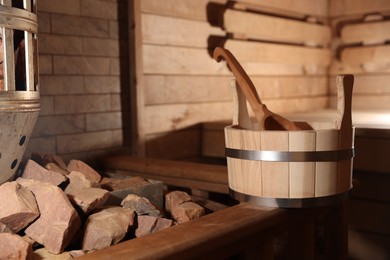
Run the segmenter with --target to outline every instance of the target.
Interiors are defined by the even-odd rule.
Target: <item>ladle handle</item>
[[[240,64],[229,50],[220,47],[216,47],[214,51],[213,56],[215,60],[219,62],[223,59],[225,59],[235,77],[245,96],[254,112],[256,118],[260,123],[263,119],[264,113],[260,97],[258,95],[255,87],[253,83],[245,71]]]

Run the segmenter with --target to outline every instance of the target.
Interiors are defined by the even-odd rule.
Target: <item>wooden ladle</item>
[[[256,119],[259,123],[259,130],[287,130],[292,131],[301,130],[296,124],[283,117],[279,115],[274,113],[267,109],[266,105],[262,104],[260,97],[259,97],[254,85],[249,77],[240,64],[229,50],[219,47],[214,50],[213,56],[216,61],[219,62],[223,59],[227,62],[241,89],[249,103],[254,113]]]

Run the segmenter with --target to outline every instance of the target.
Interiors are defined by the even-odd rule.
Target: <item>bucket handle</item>
[[[234,78],[230,83],[231,88],[233,96],[233,125],[237,125],[241,128],[246,129],[257,130],[259,129],[253,129],[254,125],[258,127],[258,123],[253,125],[248,112],[247,103],[246,99],[238,83]]]
[[[336,77],[337,95],[338,95],[337,102],[337,108],[338,114],[337,127],[340,131],[339,148],[351,148],[353,142],[352,125],[352,96],[354,80],[354,76],[351,74],[345,74],[343,75],[339,75]]]

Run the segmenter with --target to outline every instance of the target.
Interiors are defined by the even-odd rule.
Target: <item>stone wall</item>
[[[30,140],[28,149],[24,157],[27,157],[33,152],[55,153],[67,160],[74,158],[92,161],[98,156],[115,150],[122,149],[128,145],[127,139],[130,134],[129,102],[128,33],[127,19],[128,9],[126,0],[37,0],[38,10],[39,29],[38,40],[39,56],[41,107],[40,115]]]

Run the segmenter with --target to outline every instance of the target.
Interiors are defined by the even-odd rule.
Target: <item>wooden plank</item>
[[[289,42],[299,44],[304,44],[312,46],[327,46],[330,41],[331,36],[330,27],[306,22],[293,20],[265,15],[250,12],[246,12],[228,9],[224,12],[223,21],[223,28],[230,33],[236,33],[245,35],[247,38],[271,41]]]
[[[354,96],[359,95],[383,95],[390,94],[390,75],[383,74],[383,75],[378,74],[372,75],[368,74],[366,75],[359,75],[355,76],[354,87],[354,91],[353,89]],[[334,80],[330,80],[330,87],[329,89],[331,94],[334,95],[336,92],[336,83]]]
[[[352,106],[353,110],[386,110],[390,109],[390,95],[388,94],[374,94],[368,95],[370,94],[365,94],[363,95],[354,95],[353,98],[353,102]],[[380,124],[379,121],[381,118],[385,120],[385,123],[388,122],[388,118],[386,115],[382,116],[378,115],[376,118],[366,120],[365,121],[371,122],[371,124],[376,125]],[[332,96],[329,100],[329,106],[331,107],[335,107],[336,99],[336,97]],[[365,123],[363,124],[367,126],[367,122],[363,122]]]
[[[124,155],[118,155],[116,156],[109,156],[102,159],[101,164],[106,170],[119,170],[129,172],[146,173],[176,178],[180,179],[180,178],[214,183],[227,184],[227,171],[226,166],[179,161],[158,159],[135,157]]]
[[[253,6],[259,6],[259,8],[264,7],[262,8],[278,11],[289,15],[290,13],[300,14],[302,17],[307,16],[313,16],[326,17],[328,14],[328,1],[324,0],[318,0],[314,1],[308,0],[263,0],[260,1],[256,0],[238,0],[237,2],[245,4],[249,4]]]
[[[341,54],[341,62],[348,64],[354,64],[358,65],[363,66],[370,71],[375,71],[377,68],[382,69],[383,67],[388,68],[390,67],[388,63],[388,58],[390,54],[390,45],[381,45],[379,46],[352,47],[345,48]]]
[[[212,3],[225,4],[228,0],[212,0],[214,1],[206,0],[191,1],[173,0],[166,0],[162,1],[156,0],[141,0],[141,8],[142,12],[149,13],[160,14],[170,16],[179,17],[196,20],[207,21],[208,15],[207,11]]]
[[[170,46],[160,46],[145,44],[143,46],[143,72],[146,74],[170,74],[179,75],[183,74],[188,75],[229,75],[230,72],[224,63],[217,63],[210,55],[206,49],[192,48],[182,48]]]
[[[312,96],[310,97],[301,97],[281,99],[282,98],[274,99],[265,99],[261,100],[267,105],[267,107],[271,110],[276,113],[287,114],[301,112],[306,112],[312,110],[316,110],[325,109],[328,105],[328,97],[324,96],[318,96],[316,97]]]
[[[307,48],[303,47],[264,43],[245,42],[230,40],[225,43],[225,48],[230,49],[236,56],[249,75],[297,75],[326,74],[326,68],[330,62],[330,53],[328,49]],[[145,44],[143,46],[143,73],[148,74],[184,75],[232,75],[224,62],[217,63],[210,55],[206,49],[200,49],[166,46],[160,46]]]
[[[210,36],[216,36],[225,37],[225,32],[221,29],[217,27],[212,27],[208,22],[204,21],[191,20],[179,18],[158,15],[146,14],[142,14],[142,42],[144,43],[165,45],[178,46],[184,46],[202,48],[212,47],[208,41]]]
[[[366,14],[390,10],[390,2],[386,0],[374,0],[370,1],[362,0],[342,0],[344,1],[336,0],[330,0],[329,13],[331,17],[337,16],[341,16],[359,14]]]
[[[328,77],[322,76],[298,76],[294,77],[290,76],[280,77],[267,77],[253,76],[251,78],[255,86],[257,91],[262,99],[269,99],[280,98],[310,96],[323,96],[327,95],[328,91]]]
[[[213,102],[220,101],[232,101],[232,96],[229,84],[233,77],[234,76],[210,76],[172,75],[146,75],[144,79],[145,105],[151,105],[181,103]]]
[[[294,198],[315,197],[315,162],[289,162],[289,198]],[[316,136],[314,131],[310,133],[299,131],[294,132],[290,132],[288,135],[288,143],[289,151],[315,151],[316,147]]]
[[[343,74],[366,75],[371,73],[386,74],[390,74],[390,66],[384,62],[382,63],[375,63],[353,64],[349,64],[341,62],[338,60],[334,60],[329,70],[330,75],[337,76],[335,75],[342,74]]]
[[[219,120],[230,120],[232,116],[232,106],[231,102],[219,102],[217,103],[206,103],[184,104],[177,104],[157,106],[149,106],[145,107],[145,116],[142,121],[143,122],[146,134],[149,134],[165,132],[186,128],[203,122],[207,122]]]
[[[201,148],[201,134],[200,127],[195,127],[178,131],[174,131],[162,133],[155,135],[146,135],[145,139],[146,153],[146,157],[165,159],[179,159],[195,157],[199,157]]]
[[[144,78],[144,87],[145,105],[151,105],[181,103],[211,102],[220,101],[232,101],[232,94],[229,85],[234,76],[208,76],[174,75],[146,75]],[[315,97],[322,96],[326,96],[328,92],[328,78],[324,76],[299,76],[295,77],[289,76],[282,77],[268,76],[250,76],[256,87],[256,89],[262,99],[270,99],[296,97],[307,97],[311,96]]]
[[[144,117],[141,122],[145,130],[145,134],[152,134],[177,130],[193,126],[199,123],[223,120],[231,120],[233,113],[233,106],[231,101],[227,102],[210,102],[204,103],[178,104],[147,106],[146,105]],[[268,108],[277,113],[282,113],[282,114],[314,110],[323,109],[328,105],[328,97],[299,97],[288,99],[275,99],[271,100],[265,99],[264,102]]]
[[[386,20],[384,21],[372,22],[368,23],[348,24],[344,26],[341,30],[341,38],[344,43],[362,43],[366,45],[369,44],[384,43],[385,41],[390,39],[390,21]]]
[[[293,64],[308,65],[327,66],[330,64],[331,56],[330,49],[312,48],[297,46],[292,46],[280,44],[249,42],[233,40],[228,40],[225,44],[225,48],[230,50],[234,54],[238,60],[244,64],[247,63],[272,63]]]

